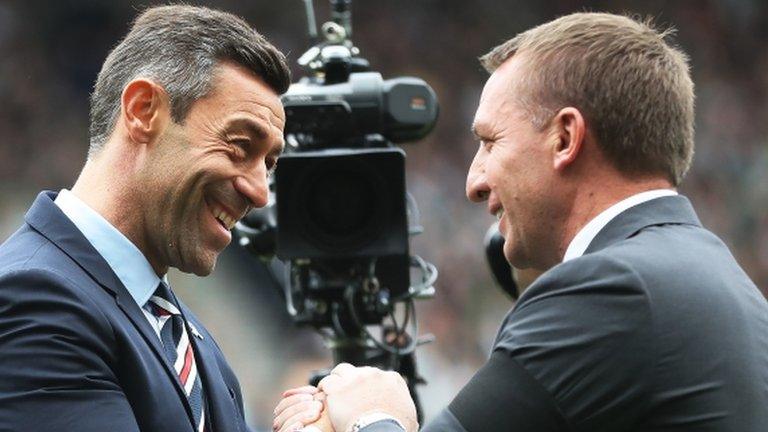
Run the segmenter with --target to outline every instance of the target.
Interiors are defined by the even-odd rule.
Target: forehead
[[[515,109],[513,102],[514,100],[514,93],[520,80],[521,73],[519,62],[513,57],[505,62],[491,74],[483,89],[474,121],[473,128],[483,133],[483,129],[492,127],[499,119],[507,118],[513,114]]]

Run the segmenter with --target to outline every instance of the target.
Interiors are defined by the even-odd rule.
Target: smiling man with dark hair
[[[284,56],[240,18],[220,11],[190,6],[164,6],[146,10],[136,20],[130,32],[108,56],[97,79],[91,101],[91,136],[88,160],[72,189],[40,194],[25,217],[25,223],[0,248],[0,431],[246,431],[240,387],[217,344],[196,317],[173,295],[165,276],[170,266],[199,275],[211,274],[218,255],[231,241],[231,228],[250,208],[266,205],[268,194],[267,177],[282,150],[285,116],[279,97],[291,82]]]

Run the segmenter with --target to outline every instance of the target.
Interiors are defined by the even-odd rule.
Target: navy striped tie
[[[149,300],[147,304],[151,313],[159,319],[160,329],[160,337],[165,351],[165,355],[173,366],[191,406],[197,432],[205,432],[205,421],[204,398],[202,384],[198,371],[192,346],[184,320],[167,285],[161,281],[153,296]]]

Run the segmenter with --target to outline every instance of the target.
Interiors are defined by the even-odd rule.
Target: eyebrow
[[[246,118],[236,118],[230,122],[229,127],[231,129],[238,129],[245,130],[248,134],[262,139],[266,138],[268,134],[264,126]]]

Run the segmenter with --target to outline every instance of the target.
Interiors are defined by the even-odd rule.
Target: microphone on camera
[[[519,296],[517,285],[513,277],[512,269],[504,255],[503,248],[505,240],[498,229],[498,221],[488,228],[484,241],[486,258],[495,281],[500,288],[515,301]]]

